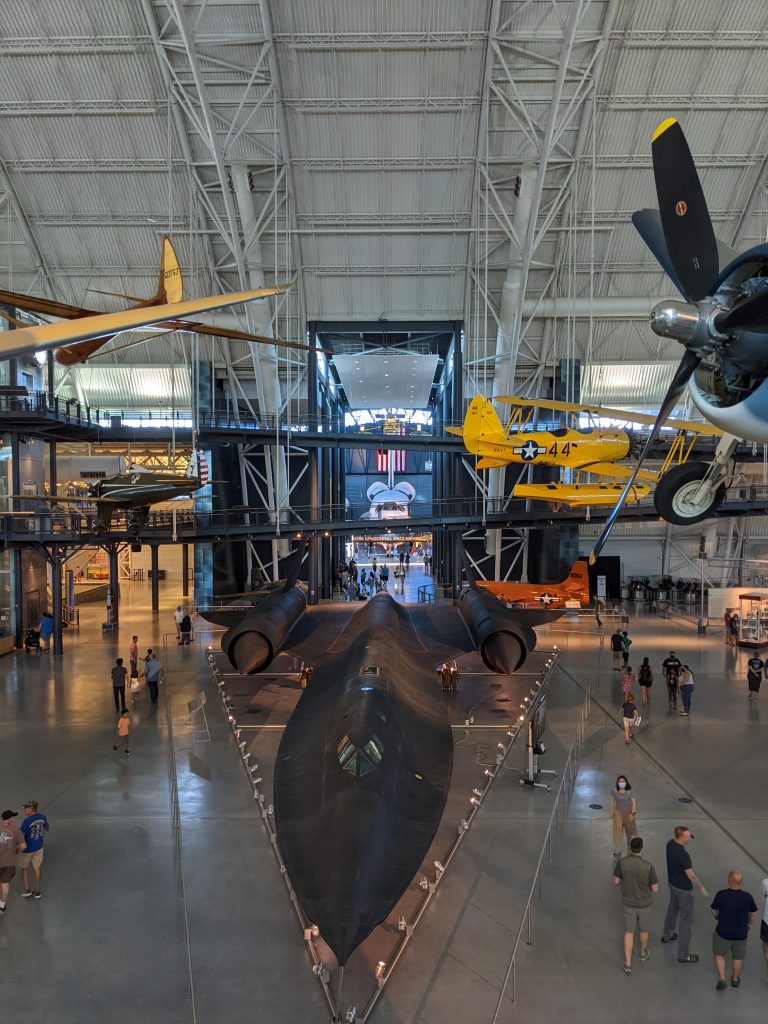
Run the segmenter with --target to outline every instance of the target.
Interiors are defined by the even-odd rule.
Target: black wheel
[[[657,484],[654,495],[655,506],[660,516],[669,523],[677,525],[693,525],[711,517],[723,502],[727,487],[724,482],[695,500],[699,484],[709,470],[709,464],[702,462],[687,462],[668,471]]]

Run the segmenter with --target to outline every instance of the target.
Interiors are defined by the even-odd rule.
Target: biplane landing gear
[[[723,502],[727,488],[719,475],[714,479],[705,480],[712,466],[703,462],[687,462],[672,469],[665,474],[656,486],[654,497],[655,506],[659,514],[665,521],[677,525],[693,525],[711,516]]]

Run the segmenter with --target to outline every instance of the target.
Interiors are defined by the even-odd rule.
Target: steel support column
[[[182,597],[189,597],[189,544],[182,544]]]
[[[62,617],[63,613],[62,602],[62,566],[66,558],[66,553],[62,556],[59,545],[53,545],[50,553],[52,600],[53,630],[53,655],[63,655],[63,638]]]
[[[159,545],[155,544],[150,544],[151,566],[150,572],[151,584],[151,609],[154,613],[159,611]]]

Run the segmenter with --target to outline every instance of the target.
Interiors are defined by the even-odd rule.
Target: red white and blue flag
[[[377,450],[376,457],[376,472],[381,473],[388,473],[391,465],[393,473],[406,473],[406,450]]]

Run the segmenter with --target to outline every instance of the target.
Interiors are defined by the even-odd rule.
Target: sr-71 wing
[[[215,309],[228,307],[284,293],[292,285],[277,286],[202,298],[155,306],[145,306],[109,313],[86,315],[73,320],[23,328],[3,333],[0,337],[0,359],[57,348],[82,342],[111,337],[118,333],[159,323],[164,324]]]

